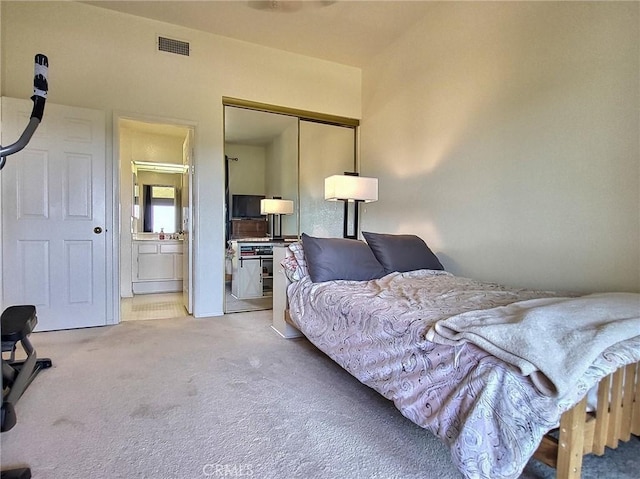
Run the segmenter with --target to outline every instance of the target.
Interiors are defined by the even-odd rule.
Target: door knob
[[[96,226],[93,230],[95,234],[99,234],[102,233],[102,228],[98,226],[97,228]]]

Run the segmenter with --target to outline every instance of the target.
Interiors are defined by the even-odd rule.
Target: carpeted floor
[[[2,435],[2,467],[31,465],[34,479],[65,478],[122,478],[185,479],[231,477],[325,479],[460,478],[450,461],[448,450],[434,436],[409,422],[388,401],[361,384],[304,340],[283,340],[270,329],[271,310],[207,319],[180,319],[128,322],[109,327],[32,334],[32,341],[40,357],[51,357],[54,367],[41,373],[17,404],[18,425]],[[640,468],[640,441],[634,440],[602,458],[586,458],[582,478],[636,479]],[[554,478],[554,470],[531,460],[522,478],[532,479]]]

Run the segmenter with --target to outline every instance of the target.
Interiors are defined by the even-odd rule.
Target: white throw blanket
[[[459,345],[469,341],[501,359],[519,368],[523,375],[530,376],[534,384],[543,394],[561,397],[568,392],[599,354],[614,344],[640,335],[640,294],[626,293],[603,293],[574,298],[547,298],[528,300],[490,309],[470,311],[436,322],[427,332],[426,339],[439,344]]]

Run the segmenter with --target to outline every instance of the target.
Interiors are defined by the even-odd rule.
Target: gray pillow
[[[303,233],[302,241],[308,272],[313,283],[335,280],[356,280],[360,281],[377,279],[385,275],[385,270],[375,257],[368,245],[362,241],[352,239],[332,238],[323,238],[313,237]]]
[[[420,237],[413,235],[398,235],[364,232],[362,233],[378,261],[382,264],[387,275],[392,272],[404,272],[422,269],[440,270],[444,270],[443,266],[435,255]]]

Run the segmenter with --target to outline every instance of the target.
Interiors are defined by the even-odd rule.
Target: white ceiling
[[[357,67],[362,67],[378,52],[397,38],[412,25],[427,14],[428,8],[434,8],[430,1],[352,1],[308,0],[302,1],[211,0],[207,1],[94,1],[84,2],[96,6],[182,26],[244,41]]]

